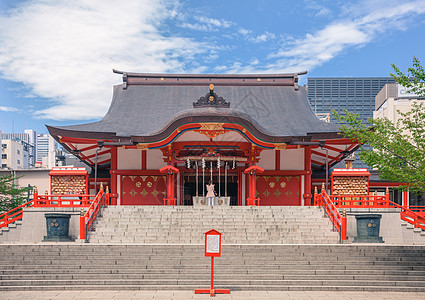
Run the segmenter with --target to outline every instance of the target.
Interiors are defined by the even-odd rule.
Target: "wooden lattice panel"
[[[368,176],[333,176],[333,184],[332,191],[333,189],[333,194],[338,195],[368,195]]]
[[[62,176],[52,176],[51,178],[52,190],[52,194],[58,195],[75,194],[86,194],[86,176],[82,175],[64,175]]]

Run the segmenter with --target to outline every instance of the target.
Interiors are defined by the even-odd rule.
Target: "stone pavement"
[[[91,290],[89,291],[10,291],[0,292],[0,297],[2,300],[11,299],[29,299],[33,300],[38,299],[127,299],[162,299],[166,300],[171,299],[177,300],[196,299],[215,299],[206,294],[200,295],[196,295],[191,291],[99,291]],[[338,299],[351,299],[355,300],[364,299],[385,299],[394,300],[425,299],[425,293],[379,292],[342,292],[320,291],[235,291],[228,295],[216,295],[216,299],[242,300],[273,299],[321,299],[325,300]]]

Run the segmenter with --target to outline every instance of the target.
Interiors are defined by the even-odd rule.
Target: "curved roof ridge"
[[[113,69],[113,73],[120,74],[127,74],[125,75],[135,77],[166,78],[174,78],[178,77],[185,78],[228,78],[226,79],[233,78],[274,78],[291,77],[295,76],[304,75],[308,73],[308,69],[300,72],[289,73],[271,74],[264,73],[240,74],[188,74],[152,73],[147,73],[129,72]]]

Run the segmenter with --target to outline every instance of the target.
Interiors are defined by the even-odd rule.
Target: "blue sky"
[[[45,125],[69,125],[98,120],[105,114],[110,104],[113,85],[121,83],[121,76],[112,73],[112,68],[133,72],[176,73],[280,73],[310,71],[300,79],[303,85],[309,77],[370,76],[390,76],[392,62],[405,71],[415,55],[425,64],[425,0],[376,0],[360,1],[338,0],[321,1],[257,0],[221,0],[211,1],[167,0],[161,1],[141,0],[127,1],[104,0],[46,0],[18,1],[0,0],[0,129],[4,132],[22,132],[27,128],[46,133]]]

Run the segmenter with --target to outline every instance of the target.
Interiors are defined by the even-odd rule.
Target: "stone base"
[[[355,237],[353,243],[384,243],[382,237],[372,237],[368,236],[370,237]]]
[[[42,242],[75,242],[73,241],[75,240],[70,237],[50,237],[44,236],[44,240],[43,238]]]

